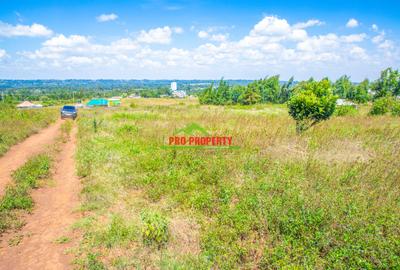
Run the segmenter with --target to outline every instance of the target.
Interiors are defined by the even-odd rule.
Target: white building
[[[336,104],[338,106],[351,106],[355,108],[357,108],[357,105],[354,103],[350,101],[343,99],[337,99]]]
[[[170,87],[172,91],[176,91],[177,89],[177,82],[171,82],[171,83]]]
[[[172,97],[177,98],[185,98],[187,94],[186,93],[185,91],[172,91]]]
[[[34,104],[28,101],[25,101],[17,105],[17,108],[22,109],[28,109],[41,108],[44,106],[40,104]]]

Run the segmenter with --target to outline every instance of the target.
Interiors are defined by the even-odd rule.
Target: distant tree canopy
[[[381,72],[380,78],[379,78],[374,82],[372,83],[371,88],[375,92],[374,99],[386,96],[399,96],[400,94],[400,73],[398,70],[394,70],[391,68],[387,68]]]
[[[294,79],[292,78],[287,82],[283,84],[280,84],[279,75],[268,77],[263,79],[257,80],[250,83],[246,86],[234,85],[236,86],[229,86],[222,78],[217,88],[213,84],[206,88],[199,96],[200,103],[205,104],[223,105],[236,104],[249,105],[259,103],[285,103],[289,98],[293,90],[294,83]]]
[[[199,99],[201,104],[225,105],[236,104],[249,105],[259,103],[286,103],[293,94],[295,88],[305,82],[295,82],[292,76],[287,82],[280,82],[278,75],[250,82],[247,86],[229,86],[222,78],[217,87],[212,84],[199,94]],[[350,100],[359,103],[365,103],[371,100],[388,95],[393,96],[400,96],[400,71],[389,68],[381,72],[380,78],[371,83],[366,79],[359,83],[355,83],[351,82],[350,77],[345,75],[336,80],[334,83],[330,83],[333,94],[340,98]],[[316,81],[312,78],[306,81],[309,83]],[[330,82],[329,77],[322,80]]]
[[[298,133],[303,131],[316,124],[321,121],[328,119],[332,115],[335,110],[337,96],[333,95],[331,82],[327,79],[324,79],[320,81],[305,81],[298,84],[295,88],[294,94],[288,102],[289,113],[296,122],[296,129]]]

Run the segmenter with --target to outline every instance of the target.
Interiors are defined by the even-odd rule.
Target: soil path
[[[10,240],[16,237],[10,234],[3,238],[0,244],[0,270],[11,269],[15,270],[24,269],[72,269],[71,263],[72,257],[66,254],[66,250],[72,246],[73,242],[63,243],[54,242],[62,237],[68,237],[68,239],[75,239],[70,227],[75,220],[79,218],[79,214],[73,211],[79,206],[80,181],[75,174],[75,168],[74,155],[76,147],[76,127],[74,127],[71,132],[70,140],[62,145],[60,153],[58,155],[58,159],[54,161],[55,167],[55,171],[53,176],[54,182],[51,186],[47,186],[33,191],[32,196],[35,202],[35,207],[32,214],[26,216],[26,225],[16,234],[22,236],[21,242],[14,246],[9,246]]]
[[[45,147],[52,144],[56,140],[57,136],[60,131],[60,126],[63,120],[58,120],[57,122],[42,130],[39,133],[32,135],[20,143],[13,146],[6,152],[4,156],[0,157],[0,197],[3,196],[5,189],[6,185],[11,181],[11,176],[12,172],[20,167],[31,157],[45,150]]]

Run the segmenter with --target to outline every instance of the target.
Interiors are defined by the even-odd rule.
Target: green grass
[[[310,129],[300,136],[296,135],[294,123],[282,106],[268,105],[238,108],[206,106],[157,101],[151,107],[151,100],[135,100],[135,107],[122,107],[117,111],[82,111],[79,118],[78,172],[84,179],[82,210],[87,216],[75,226],[84,232],[77,259],[78,267],[86,268],[91,265],[113,269],[135,268],[188,269],[282,269],[395,269],[400,267],[400,205],[399,166],[400,123],[397,117],[387,116],[372,117],[367,115],[368,109],[362,108],[355,114],[334,117]],[[238,149],[170,149],[163,147],[176,128],[181,128],[190,123],[197,123],[213,135],[230,135]],[[147,245],[143,230],[142,211],[159,213],[167,225],[168,238],[161,247]],[[95,132],[92,123],[94,117],[102,123]],[[113,225],[117,216],[120,227]]]
[[[27,162],[12,174],[14,182],[7,187],[4,195],[0,200],[0,234],[6,230],[18,224],[16,213],[19,210],[31,210],[34,204],[30,194],[31,189],[37,188],[39,185],[41,180],[48,178],[50,171],[50,158],[46,155],[38,155]]]
[[[10,105],[0,104],[0,156],[4,154],[11,146],[21,141],[30,135],[37,132],[56,120],[59,116],[57,108],[48,108],[24,110],[19,110]]]

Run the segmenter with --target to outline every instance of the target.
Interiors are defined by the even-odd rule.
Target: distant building
[[[108,101],[108,106],[111,107],[120,106],[121,104],[121,98],[119,97],[111,97],[113,98],[109,98]]]
[[[337,99],[336,104],[338,106],[351,106],[355,108],[357,108],[357,105],[354,103],[350,101],[343,99]]]
[[[101,98],[97,99],[93,99],[89,101],[86,105],[89,107],[107,107],[108,105],[108,100]]]
[[[17,108],[22,109],[28,109],[41,108],[44,106],[40,104],[35,104],[28,101],[25,101],[17,105]]]
[[[127,97],[133,99],[140,98],[140,96],[136,94],[132,94]]]
[[[185,98],[187,95],[185,91],[172,91],[172,97],[177,98]]]
[[[177,82],[171,82],[171,86],[170,87],[172,91],[177,91]]]

